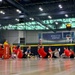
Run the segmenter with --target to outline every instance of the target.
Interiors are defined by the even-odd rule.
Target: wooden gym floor
[[[75,59],[61,59],[63,58],[55,59],[49,59],[35,58],[29,58],[25,59],[4,59],[6,60],[0,59],[0,75],[75,75]]]

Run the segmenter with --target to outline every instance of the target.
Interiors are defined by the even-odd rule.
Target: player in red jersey
[[[23,53],[20,47],[21,46],[17,46],[17,48],[15,52],[18,58],[22,58],[23,57]]]
[[[64,48],[64,52],[65,56],[70,57],[70,52],[68,48]]]
[[[38,49],[38,54],[43,58],[49,58],[47,57],[51,54],[45,52],[44,47],[45,46],[40,46]]]
[[[70,51],[68,48],[64,48],[64,53],[62,55],[67,58],[67,57],[70,58],[74,58],[74,52],[71,48]]]

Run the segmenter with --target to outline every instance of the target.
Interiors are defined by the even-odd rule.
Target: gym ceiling
[[[69,24],[71,24],[71,27],[74,28],[75,28],[75,0],[0,0],[0,30],[49,30],[54,32],[58,30],[66,29],[66,25]]]

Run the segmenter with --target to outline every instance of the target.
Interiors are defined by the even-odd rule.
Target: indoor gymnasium
[[[75,75],[75,0],[0,0],[0,75]]]

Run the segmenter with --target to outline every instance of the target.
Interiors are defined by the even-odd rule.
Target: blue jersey
[[[31,50],[27,49],[26,53],[27,51],[27,53],[31,53]]]

